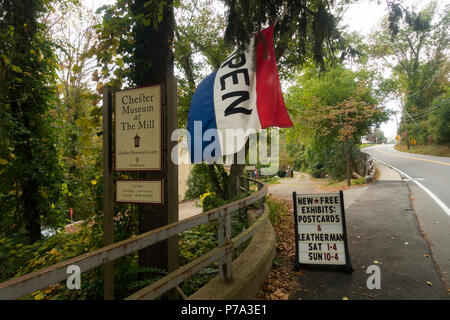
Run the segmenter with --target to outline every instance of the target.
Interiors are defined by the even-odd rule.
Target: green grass
[[[288,209],[286,207],[282,202],[272,197],[268,196],[265,197],[265,202],[268,206],[270,211],[269,212],[269,220],[271,221],[272,225],[276,225],[279,221],[280,215],[287,214]]]
[[[360,145],[360,149],[366,148],[369,147],[377,145],[375,144],[364,144],[366,143]]]
[[[266,179],[264,178],[263,178],[260,180],[268,184],[280,184],[280,178],[278,177],[270,177]]]
[[[347,180],[343,180],[341,181],[330,181],[326,186],[326,187],[335,188],[347,187]],[[351,186],[365,184],[364,177],[357,179],[351,179]]]
[[[398,144],[394,146],[397,151],[405,152],[419,154],[427,155],[436,156],[450,157],[450,146],[448,145],[418,145],[414,146],[410,145],[409,151],[406,145],[402,145]]]

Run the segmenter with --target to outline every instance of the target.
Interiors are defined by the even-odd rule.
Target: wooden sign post
[[[343,197],[343,193],[341,189],[338,194],[299,194],[293,193],[295,226],[296,254],[295,269],[341,270],[349,273],[353,272],[348,251],[347,236],[345,221],[345,215]]]
[[[103,200],[104,216],[104,245],[113,244],[113,218],[114,214],[113,209],[114,202],[137,204],[151,216],[151,221],[156,225],[146,225],[140,221],[139,228],[143,232],[178,221],[178,170],[176,162],[172,161],[170,152],[177,142],[171,142],[171,132],[177,128],[177,94],[176,81],[174,77],[170,77],[165,85],[155,85],[117,91],[113,93],[111,87],[104,87],[103,92],[103,184],[104,196]],[[164,257],[156,257],[152,254],[145,256],[153,256],[153,261],[158,260],[161,265],[156,267],[163,268],[164,263],[170,272],[178,268],[178,243],[177,236],[140,250],[164,252]],[[104,264],[104,299],[114,299],[114,281],[113,262]],[[138,172],[139,180],[116,180],[114,200],[113,171],[120,172]],[[114,115],[114,131],[113,127],[113,113]]]
[[[104,246],[110,245],[114,242],[113,235],[114,226],[113,219],[114,214],[113,209],[114,204],[113,189],[112,139],[112,91],[111,87],[104,87],[103,90],[103,204],[104,226],[104,234],[103,238],[104,242]],[[104,264],[104,300],[114,300],[114,265],[112,261],[108,263]]]

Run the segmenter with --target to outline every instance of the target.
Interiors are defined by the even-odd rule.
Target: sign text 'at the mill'
[[[160,171],[162,166],[162,110],[161,89],[160,85],[132,89],[128,89],[115,92],[115,171]]]
[[[162,97],[160,85],[115,91],[115,171],[161,171],[162,167]],[[116,183],[116,202],[158,204],[163,204],[163,180],[149,181],[117,181]]]

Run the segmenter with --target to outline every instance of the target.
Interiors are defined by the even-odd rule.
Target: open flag
[[[236,153],[244,147],[249,134],[254,133],[271,126],[284,128],[293,126],[285,107],[280,84],[273,45],[273,35],[274,23],[256,35],[245,52],[236,51],[226,59],[219,69],[215,71],[200,83],[193,96],[189,112],[187,128],[189,135],[188,143],[192,163],[199,163],[216,159],[222,156]]]

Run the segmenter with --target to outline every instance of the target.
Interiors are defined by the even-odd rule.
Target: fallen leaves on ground
[[[281,201],[286,212],[280,214],[277,222],[274,227],[276,238],[276,252],[272,269],[268,276],[264,285],[255,298],[258,300],[288,300],[291,293],[300,289],[298,278],[304,271],[294,271],[295,251],[295,245],[294,222],[292,204],[289,200],[277,200]]]

